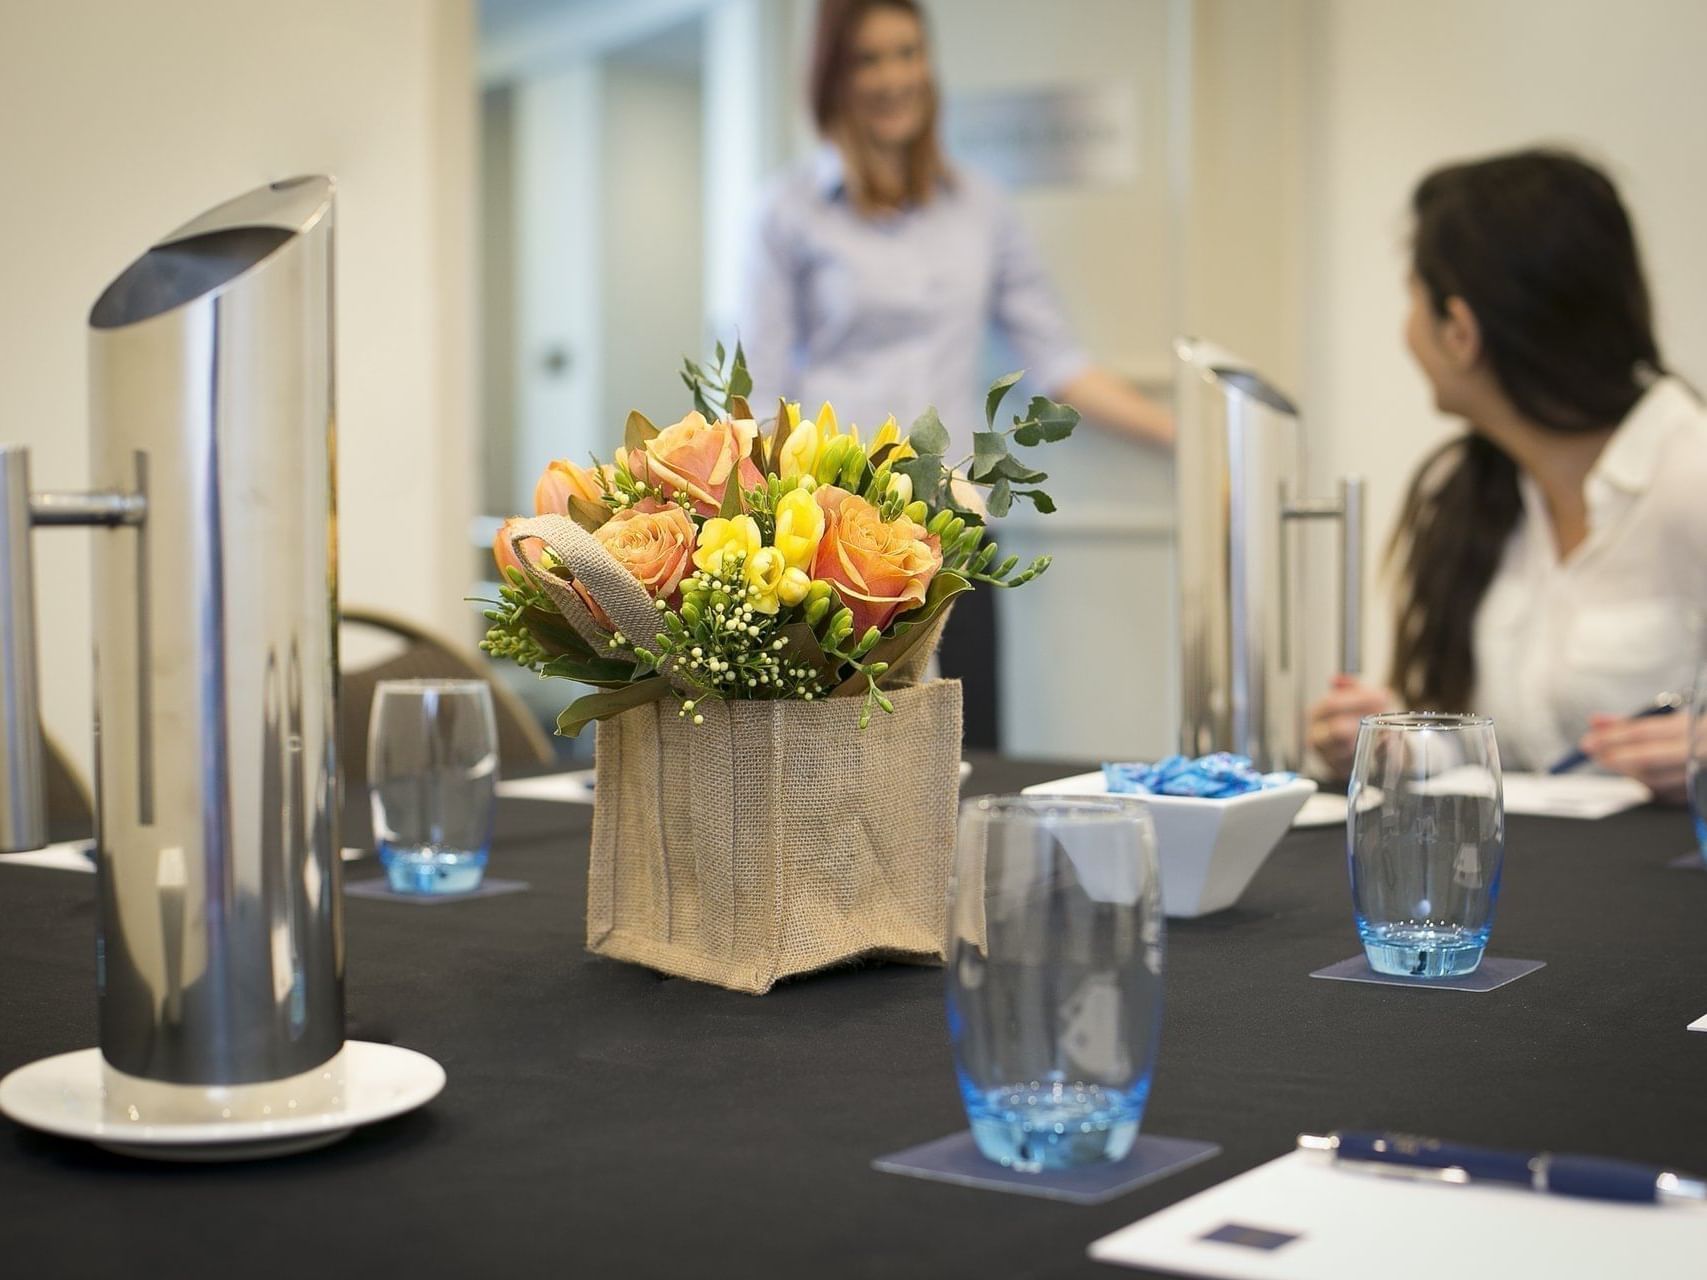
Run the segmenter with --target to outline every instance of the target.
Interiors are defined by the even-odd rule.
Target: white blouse
[[[1585,482],[1588,528],[1586,539],[1561,561],[1540,492],[1527,475],[1520,476],[1524,513],[1477,613],[1473,642],[1478,679],[1474,710],[1493,717],[1502,763],[1508,769],[1542,769],[1574,747],[1593,712],[1629,715],[1662,692],[1687,693],[1701,649],[1707,606],[1707,411],[1685,385],[1672,378],[1661,378],[1646,392],[1611,438]]]

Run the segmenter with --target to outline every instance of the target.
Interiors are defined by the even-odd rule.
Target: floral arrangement
[[[977,586],[1016,587],[1044,572],[1050,559],[1041,556],[1023,569],[988,539],[984,516],[1001,517],[1020,498],[1047,514],[1055,506],[1037,485],[1048,477],[1023,463],[1010,449],[1067,438],[1078,421],[1077,411],[1039,396],[1005,428],[996,427],[998,409],[1020,372],[996,380],[986,398],[986,430],[975,433],[973,454],[948,465],[949,434],[930,408],[902,436],[892,415],[865,439],[856,425],[843,429],[829,403],[812,419],[785,401],[764,431],[746,401],[752,385],[739,344],[731,356],[719,343],[712,364],[685,362],[682,374],[696,409],[662,430],[634,411],[614,463],[551,461],[535,488],[535,514],[566,516],[593,536],[653,599],[658,625],[653,635],[623,635],[594,597],[541,539],[517,537],[518,516],[504,523],[493,545],[502,585],[482,648],[542,674],[594,686],[559,717],[559,733],[575,735],[585,724],[667,696],[680,697],[680,715],[700,724],[704,699],[802,699],[863,695],[862,729],[876,710],[894,710],[884,686],[902,660],[937,632],[933,625],[956,596]],[[598,645],[571,625],[523,563],[571,587],[609,639]]]

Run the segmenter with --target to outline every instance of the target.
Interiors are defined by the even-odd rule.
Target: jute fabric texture
[[[510,538],[528,573],[580,635],[602,656],[633,656],[612,648],[607,631],[597,622],[581,597],[561,578],[538,570],[522,551],[521,544],[527,538],[541,538],[631,643],[649,645],[660,627],[657,611],[645,588],[592,535],[567,517],[547,514],[514,523]]]
[[[885,680],[894,713],[874,712],[866,729],[858,728],[863,696],[828,697],[811,702],[698,700],[699,725],[680,715],[680,699],[669,698],[629,710],[598,726],[596,798],[589,869],[587,936],[591,951],[684,977],[762,995],[778,980],[866,956],[943,959],[947,885],[955,842],[962,718],[958,681],[919,683],[946,619],[946,610]],[[534,568],[520,544],[540,537],[631,642],[648,643],[658,628],[658,613],[643,587],[586,531],[565,516],[541,516],[514,524],[511,538],[531,577],[597,653],[619,654],[581,597],[565,580]]]
[[[674,701],[641,706],[600,724],[587,908],[588,946],[594,952],[684,977],[760,995],[780,979],[866,956],[939,961],[944,955],[947,883],[955,845],[961,730],[959,682],[944,680],[892,691],[893,715],[876,711],[866,729],[857,728],[862,700],[699,702],[703,725],[678,717]]]

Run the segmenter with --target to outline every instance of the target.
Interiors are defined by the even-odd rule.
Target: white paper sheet
[[[83,873],[93,873],[95,869],[94,861],[83,852],[91,845],[86,841],[49,844],[40,850],[0,855],[0,864],[32,866]],[[346,846],[340,852],[342,861],[354,861],[370,855],[370,850]]]
[[[1529,773],[1507,773],[1503,780],[1506,813],[1586,819],[1598,819],[1651,802],[1653,797],[1649,789],[1633,779],[1619,776],[1574,773],[1557,775]]]
[[[1291,825],[1295,828],[1329,826],[1344,826],[1347,818],[1347,797],[1343,792],[1329,791],[1318,791],[1309,798],[1294,817]]]
[[[1554,775],[1511,771],[1502,775],[1505,813],[1510,814],[1596,820],[1649,802],[1653,798],[1649,789],[1633,779],[1609,775],[1573,774]],[[1293,827],[1343,825],[1346,819],[1347,797],[1339,792],[1317,792],[1293,820]],[[1441,791],[1452,791],[1452,773],[1436,779]]]
[[[575,771],[500,781],[496,788],[497,794],[504,798],[560,802],[591,805],[594,799],[594,784],[596,772],[593,768]]]
[[[1688,1025],[1687,1030],[1694,1032],[1707,1032],[1707,1015],[1704,1015]]]
[[[90,847],[88,840],[47,845],[37,850],[0,855],[0,864],[31,866],[84,873],[94,873],[94,861],[83,852]]]
[[[1391,1269],[1416,1271],[1416,1248],[1446,1241],[1464,1274],[1545,1277],[1549,1280],[1597,1280],[1639,1272],[1647,1280],[1700,1276],[1707,1249],[1707,1206],[1620,1204],[1488,1186],[1464,1186],[1405,1180],[1336,1168],[1312,1153],[1292,1152],[1092,1243],[1088,1252],[1100,1261],[1228,1280],[1361,1280]],[[1296,1237],[1269,1249],[1203,1239],[1229,1225]]]

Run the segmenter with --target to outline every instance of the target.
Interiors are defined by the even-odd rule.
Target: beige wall
[[[698,74],[610,61],[602,69],[604,127],[602,202],[604,271],[601,318],[606,330],[598,421],[604,425],[598,453],[607,458],[630,409],[639,409],[660,425],[675,421],[689,406],[679,372],[683,356],[703,357],[703,294],[701,86]]]
[[[473,143],[473,31],[469,0],[296,0],[284,7],[253,0],[68,0],[0,5],[0,167],[7,180],[0,213],[0,438],[31,445],[37,488],[80,488],[87,482],[84,334],[87,309],[106,282],[160,235],[209,206],[271,179],[314,170],[337,175],[339,494],[343,598],[470,634],[461,598],[473,563],[466,543],[475,472],[470,431]],[[89,534],[52,530],[36,535],[44,707],[50,732],[86,765],[89,751]]]
[[[1661,341],[1671,363],[1703,386],[1707,370],[1707,139],[1707,94],[1699,57],[1707,42],[1707,6],[1691,0],[1455,0],[1315,0],[1306,10],[1307,79],[1312,91],[1302,156],[1308,247],[1298,311],[1308,348],[1303,402],[1313,417],[1319,474],[1356,469],[1370,478],[1372,539],[1386,537],[1405,481],[1421,456],[1454,427],[1431,409],[1426,388],[1402,347],[1405,212],[1410,188],[1426,169],[1443,161],[1541,141],[1572,144],[1608,165],[1634,212],[1658,306]],[[1375,596],[1367,633],[1373,670],[1384,675],[1391,631],[1385,596]]]

